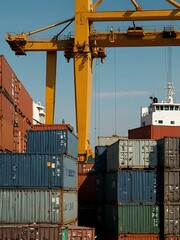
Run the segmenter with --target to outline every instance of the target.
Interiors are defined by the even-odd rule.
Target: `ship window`
[[[175,109],[176,111],[179,110],[178,106],[175,106]]]
[[[175,124],[175,121],[171,121],[171,124]]]
[[[163,124],[163,120],[158,120],[159,125],[160,124]]]
[[[163,110],[163,106],[161,106],[161,110]]]
[[[174,110],[174,106],[170,106],[170,110]]]
[[[169,110],[169,106],[165,106],[165,109],[166,111]]]
[[[159,110],[159,106],[156,106],[156,110]]]

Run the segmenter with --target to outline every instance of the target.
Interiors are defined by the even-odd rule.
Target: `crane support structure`
[[[86,161],[93,153],[89,142],[90,120],[92,93],[93,63],[93,58],[100,58],[102,62],[106,56],[105,48],[110,47],[130,47],[163,46],[180,46],[180,31],[172,29],[172,31],[161,30],[147,31],[140,27],[129,27],[126,32],[120,31],[98,32],[93,29],[93,22],[108,22],[117,21],[121,22],[148,21],[172,21],[180,20],[179,4],[172,0],[166,0],[172,5],[176,7],[176,9],[164,10],[142,10],[142,7],[137,4],[135,0],[131,0],[136,9],[136,10],[105,12],[95,12],[96,8],[101,4],[102,0],[97,0],[95,4],[93,4],[92,0],[75,0],[75,17],[63,22],[68,22],[74,20],[75,36],[73,37],[68,37],[63,40],[58,39],[59,37],[59,33],[55,38],[44,40],[30,39],[28,36],[38,32],[43,31],[51,27],[62,24],[60,23],[56,24],[28,33],[24,33],[15,35],[7,34],[6,39],[13,51],[18,55],[24,55],[29,51],[47,51],[46,90],[46,123],[53,123],[54,119],[55,92],[56,78],[56,65],[57,51],[64,51],[64,55],[68,61],[73,57],[74,65],[75,97],[76,109],[76,127],[78,135],[78,147],[79,161]]]

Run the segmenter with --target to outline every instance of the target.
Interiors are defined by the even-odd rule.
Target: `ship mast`
[[[173,94],[174,94],[173,90],[174,88],[172,82],[168,82],[166,87],[167,99],[167,103],[173,103]]]

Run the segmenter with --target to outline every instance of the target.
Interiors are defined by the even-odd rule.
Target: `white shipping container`
[[[158,162],[157,157],[157,142],[154,140],[139,140],[125,139],[121,139],[109,146],[108,145],[107,152],[107,171],[118,171],[118,169],[125,168],[153,168],[157,167]]]
[[[43,223],[48,223],[59,224],[61,225],[70,223],[77,220],[77,191],[52,190],[37,190],[0,190],[0,197],[1,201],[0,208],[0,223],[20,223],[27,224],[38,223],[36,224]]]

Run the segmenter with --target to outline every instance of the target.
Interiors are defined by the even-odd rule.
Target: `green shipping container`
[[[156,233],[156,234],[160,233],[160,207],[157,205],[113,205],[107,204],[109,205],[105,205],[105,225],[106,229],[116,234],[129,233],[140,233],[151,234]]]
[[[62,240],[68,240],[68,228],[66,227],[62,227]]]

